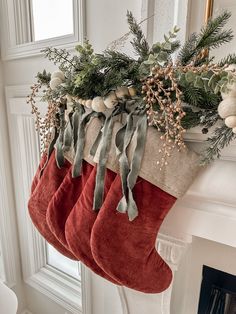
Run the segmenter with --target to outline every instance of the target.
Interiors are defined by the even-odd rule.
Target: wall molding
[[[165,261],[166,261],[173,271],[177,271],[178,270],[178,266],[181,260],[181,258],[184,254],[189,244],[192,240],[192,238],[187,239],[189,240],[184,241],[181,239],[176,238],[166,234],[160,233],[158,235],[156,246],[158,252]]]
[[[153,313],[170,314],[170,309],[173,284],[174,279],[168,289],[161,293],[157,294],[144,294],[128,288],[124,287],[118,287],[117,286],[122,306],[123,314],[130,314]],[[158,234],[156,246],[158,252],[165,261],[169,265],[173,272],[173,278],[175,278],[175,274],[178,269],[180,263],[183,256],[190,245],[192,241],[192,237],[176,237],[165,234],[162,232]]]
[[[85,0],[73,0],[74,24],[74,34],[57,37],[33,42],[28,42],[32,37],[32,33],[30,19],[30,14],[29,9],[30,5],[25,3],[22,4],[21,0],[18,0],[17,5],[14,4],[14,0],[1,0],[0,6],[1,18],[1,40],[2,60],[8,60],[17,59],[42,55],[41,50],[46,47],[51,46],[59,48],[73,49],[78,42],[82,42],[86,35],[85,26]],[[22,41],[24,43],[17,44]],[[31,0],[27,0],[28,3]],[[12,14],[13,11],[16,14]]]
[[[182,43],[186,39],[187,33],[189,14],[189,8],[192,0],[143,0],[142,3],[142,13],[141,11],[142,20],[146,20],[142,25],[149,42],[151,44],[155,41],[162,40],[164,33],[170,30],[176,25],[180,27],[179,38]],[[161,35],[161,38],[158,37]]]
[[[85,314],[92,314],[92,301],[91,290],[92,292],[91,272],[86,266],[81,263],[81,284],[82,302],[82,313]]]
[[[12,160],[14,172],[14,185],[17,202],[16,207],[18,222],[22,261],[23,277],[25,282],[73,314],[82,314],[82,299],[85,303],[85,308],[87,307],[89,311],[83,311],[83,314],[90,314],[88,306],[87,298],[88,286],[86,289],[87,279],[85,274],[83,281],[85,291],[82,298],[82,289],[80,280],[76,280],[48,265],[46,259],[45,241],[35,229],[28,215],[27,203],[32,179],[39,161],[39,141],[38,136],[35,131],[34,121],[31,112],[30,106],[26,102],[26,98],[29,91],[29,86],[18,86],[16,87],[6,87],[6,95],[11,143]],[[40,112],[45,110],[45,104],[39,103]]]
[[[17,272],[19,268],[18,262],[19,256],[18,244],[17,237],[17,227],[15,217],[15,209],[14,194],[12,182],[11,161],[9,157],[10,156],[9,145],[9,138],[5,106],[5,103],[3,97],[3,87],[0,83],[0,107],[1,111],[0,120],[1,127],[0,138],[1,155],[0,162],[0,231],[2,270],[2,279],[7,286],[11,288],[17,284]]]

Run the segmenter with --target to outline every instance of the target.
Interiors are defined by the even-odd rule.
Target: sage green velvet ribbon
[[[72,134],[73,127],[72,124],[72,120],[74,113],[73,111],[68,114],[68,120],[67,125],[65,129],[64,135],[63,146],[63,151],[66,152],[70,150],[71,148],[73,139]]]
[[[63,146],[64,142],[64,136],[66,123],[65,116],[65,107],[63,104],[59,109],[59,135],[56,141],[55,146],[56,153],[55,155],[58,168],[62,168],[64,166],[64,162],[65,162]]]
[[[92,111],[93,112],[85,113],[83,116],[79,124],[77,138],[75,156],[72,171],[72,177],[75,178],[81,175],[83,157],[83,153],[85,144],[86,126],[92,118],[98,117],[103,123],[105,119],[105,115],[102,113],[100,113]],[[99,131],[97,138],[96,138],[93,147],[92,145],[92,149],[94,153],[95,154],[101,138],[100,132]]]
[[[128,188],[127,183],[127,178],[130,170],[129,163],[127,155],[127,150],[131,140],[133,136],[134,130],[135,130],[134,125],[133,117],[134,113],[133,112],[128,115],[126,124],[117,132],[115,141],[116,147],[116,151],[120,166],[120,173],[122,185],[122,189],[123,195],[127,196],[127,192]]]
[[[47,154],[47,158],[43,166],[40,171],[39,176],[40,179],[42,175],[44,170],[45,169],[47,165],[51,155],[54,149],[54,146],[56,142],[59,135],[56,125],[53,130],[53,135],[52,140],[49,145],[48,148]]]
[[[132,128],[133,122],[133,117],[138,111],[132,113],[128,116],[127,123],[125,127],[125,133],[123,138],[124,144],[121,144],[122,138],[122,129],[118,132],[116,138],[116,142],[117,150],[123,149],[119,159],[123,196],[119,203],[117,207],[117,211],[124,213],[128,213],[129,220],[132,221],[138,216],[138,209],[135,201],[133,195],[132,191],[136,183],[140,168],[143,156],[145,145],[147,130],[147,117],[145,113],[145,110],[141,110],[136,126],[137,140],[136,145],[131,162],[130,169],[129,168],[127,153],[127,149],[132,137],[134,132],[134,128]]]
[[[72,137],[73,141],[72,145],[74,150],[74,153],[76,153],[77,142],[78,138],[78,129],[81,122],[82,118],[85,113],[85,111],[84,106],[80,105],[81,104],[76,104],[76,106],[74,108],[74,113],[72,117]]]
[[[103,127],[102,134],[101,143],[102,143],[100,152],[99,157],[98,165],[97,166],[96,181],[94,193],[93,208],[96,211],[100,209],[103,203],[104,193],[104,182],[106,169],[106,165],[109,151],[112,139],[112,135],[114,123],[114,119],[116,115],[123,113],[121,112],[126,112],[125,105],[126,104],[119,104],[113,111],[110,116],[107,117]]]
[[[78,127],[82,117],[85,111],[83,106],[77,103],[75,103],[73,107],[73,111],[68,114],[68,120],[67,125],[65,129],[64,136],[63,150],[64,152],[69,151],[73,146],[73,148],[76,146],[77,140]]]

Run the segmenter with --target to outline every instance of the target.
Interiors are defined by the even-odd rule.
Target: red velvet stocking
[[[68,218],[66,224],[65,232],[66,234],[66,239],[70,249],[76,257],[97,274],[103,277],[116,284],[119,284],[114,280],[108,275],[98,266],[94,260],[91,252],[90,243],[91,230],[97,217],[97,212],[93,210],[93,196],[95,187],[96,175],[96,169],[95,167],[89,178],[79,199]],[[105,197],[116,175],[112,171],[107,170],[107,174],[105,182]]]
[[[83,160],[81,175],[76,178],[72,178],[71,168],[68,172],[62,183],[50,202],[47,211],[47,222],[52,232],[59,241],[69,250],[69,248],[65,236],[65,227],[66,221],[71,211],[79,197],[92,171],[93,166]]]
[[[155,245],[157,234],[163,220],[172,206],[177,199],[143,179],[139,178],[133,190],[139,213],[137,218],[130,222],[126,214],[120,213],[116,210],[118,204],[122,197],[122,192],[120,176],[117,175],[108,193],[104,203],[100,210],[92,231],[90,242],[93,256],[98,265],[108,274],[123,285],[136,290],[146,293],[159,293],[168,288],[172,280],[172,274],[171,270],[156,251]]]
[[[73,254],[62,245],[52,233],[49,228],[46,221],[46,214],[48,205],[50,201],[62,182],[64,178],[71,166],[69,162],[66,161],[64,167],[60,169],[57,166],[55,158],[55,150],[50,157],[48,162],[38,183],[30,197],[28,204],[29,213],[32,220],[34,224],[43,237],[62,254],[72,259],[76,259]]]
[[[48,155],[44,154],[41,159],[35,175],[32,182],[31,187],[31,194],[32,194],[37,185],[40,180],[40,174],[42,169],[45,165],[45,164],[47,161],[47,156]]]

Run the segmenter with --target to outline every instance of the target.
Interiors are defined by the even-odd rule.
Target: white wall
[[[96,52],[102,52],[110,42],[118,38],[128,31],[128,27],[126,21],[126,11],[131,10],[139,21],[141,17],[141,0],[132,0],[120,1],[102,0],[98,1],[94,0],[86,0],[86,21],[87,37],[93,45]],[[8,61],[2,63],[4,80],[2,86],[0,80],[0,98],[2,95],[4,86],[31,84],[35,82],[35,76],[37,72],[46,69],[51,72],[55,66],[41,56],[36,56],[30,58]],[[122,314],[121,304],[116,288],[110,284],[93,275],[92,278],[92,304],[93,314]],[[19,311],[26,307],[34,314],[65,314],[65,311],[58,305],[53,302],[48,298],[27,285],[23,284],[24,290],[20,285],[16,287],[18,296],[20,302]],[[1,108],[1,115],[5,115],[4,104],[1,100],[0,106]],[[21,294],[25,290],[25,296]],[[4,120],[7,120],[5,116]]]
[[[1,262],[5,275],[4,282],[10,285],[14,285],[13,289],[19,297],[19,302],[18,306],[20,311],[24,309],[25,305],[25,295],[23,287],[23,283],[21,277],[21,273],[20,254],[18,240],[18,232],[16,223],[15,219],[14,196],[14,192],[12,187],[12,183],[11,162],[10,157],[7,127],[7,119],[4,96],[4,77],[2,74],[2,64],[0,61],[0,113],[1,111],[0,120],[0,137],[1,157],[0,164],[1,170],[1,174],[4,173],[4,177],[0,178],[0,219],[6,219],[6,216],[11,217],[10,227],[6,225],[0,231],[0,236],[2,241],[2,246],[3,252],[9,251],[9,255],[12,251],[14,255],[14,261],[10,261],[9,258],[13,258],[13,256],[2,256],[1,258]],[[11,192],[8,198],[6,200],[6,195],[4,196],[6,189]],[[9,216],[4,214],[6,207],[9,214]],[[10,221],[5,221],[6,223]]]

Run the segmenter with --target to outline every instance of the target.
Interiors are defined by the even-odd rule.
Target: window
[[[66,35],[73,34],[74,30],[73,25],[73,0],[32,0],[32,17],[33,41],[43,40],[58,37]]]
[[[85,0],[0,0],[0,12],[1,46],[2,60],[16,59],[34,56],[41,53],[42,48],[49,46],[64,48],[72,48],[85,37],[84,20],[84,6]]]
[[[79,278],[80,280],[80,263],[75,261],[73,261],[65,257],[57,251],[50,245],[46,244],[47,254],[47,263],[51,266],[78,280]]]

